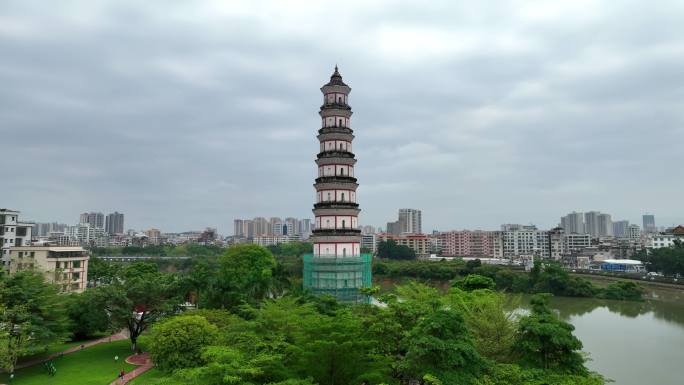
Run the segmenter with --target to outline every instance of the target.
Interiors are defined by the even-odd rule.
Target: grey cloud
[[[361,223],[380,225],[395,216],[397,207],[423,208],[426,228],[495,228],[502,222],[531,222],[551,227],[565,211],[597,209],[636,221],[644,210],[673,223],[684,219],[677,206],[684,182],[673,175],[670,165],[679,163],[684,130],[684,112],[680,109],[684,83],[679,66],[684,58],[682,5],[674,1],[647,8],[640,2],[589,2],[532,7],[526,2],[483,3],[442,1],[426,4],[398,1],[287,6],[277,2],[65,2],[59,6],[29,1],[7,1],[0,10],[0,132],[4,157],[14,160],[2,187],[2,205],[22,210],[29,219],[73,222],[82,210],[123,210],[131,227],[158,227],[168,232],[214,225],[228,235],[233,217],[311,215],[320,88],[336,61],[351,88],[362,211]]]

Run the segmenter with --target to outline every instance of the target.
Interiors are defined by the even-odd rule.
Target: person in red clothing
[[[124,384],[125,371],[122,369],[119,374],[119,382],[120,384]]]

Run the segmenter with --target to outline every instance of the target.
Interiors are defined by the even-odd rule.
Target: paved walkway
[[[151,369],[154,365],[149,357],[149,353],[146,352],[141,354],[136,354],[128,357],[125,361],[130,364],[135,365],[140,365],[140,366],[129,372],[125,374],[123,382],[121,382],[117,379],[110,383],[110,385],[117,385],[126,384],[147,371]]]
[[[48,356],[45,356],[30,360],[22,362],[16,365],[15,370],[21,369],[27,367],[33,366],[53,359],[65,355],[76,352],[89,347],[102,343],[106,343],[121,340],[129,338],[124,334],[124,330],[116,334],[96,340],[89,341],[79,345],[73,347],[60,352],[53,353]]]

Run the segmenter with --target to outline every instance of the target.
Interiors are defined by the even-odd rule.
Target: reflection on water
[[[586,364],[590,368],[613,380],[619,385],[672,384],[684,384],[684,370],[681,366],[684,362],[684,292],[680,289],[654,288],[648,287],[644,302],[617,301],[577,298],[553,298],[550,304],[562,318],[575,325],[575,334],[583,343],[585,352],[589,354],[591,360]],[[524,308],[530,297],[525,297],[522,303]]]
[[[592,299],[571,298],[565,297],[557,297],[552,299],[551,306],[557,310],[562,318],[567,319],[589,313],[599,307],[604,307],[609,311],[628,318],[634,318],[641,315],[652,313],[654,318],[656,319],[674,323],[684,327],[684,292],[680,289],[674,289],[648,288],[645,297],[645,301],[641,302]]]

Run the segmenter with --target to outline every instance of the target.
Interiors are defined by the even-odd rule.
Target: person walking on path
[[[122,369],[119,374],[119,382],[120,384],[124,384],[125,383],[124,381],[125,375],[125,371]]]

